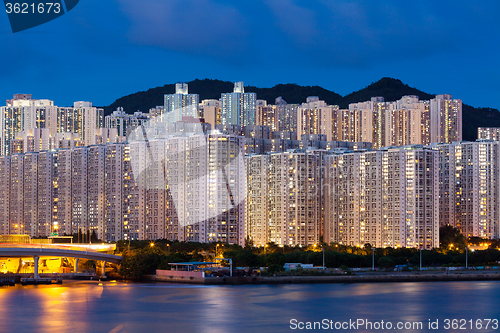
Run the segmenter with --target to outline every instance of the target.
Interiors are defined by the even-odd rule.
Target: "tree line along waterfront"
[[[129,279],[141,279],[148,275],[154,275],[157,269],[171,269],[170,263],[195,261],[210,262],[217,258],[232,258],[233,267],[244,267],[256,269],[264,268],[260,274],[274,274],[284,271],[283,267],[285,263],[293,263],[312,264],[316,266],[323,266],[323,257],[326,268],[340,268],[349,273],[351,268],[362,267],[371,268],[373,264],[377,270],[393,270],[397,265],[406,271],[413,266],[419,267],[421,259],[423,267],[458,266],[466,266],[466,260],[469,266],[498,266],[500,262],[500,241],[485,240],[478,238],[466,239],[457,229],[447,226],[440,229],[441,247],[430,250],[421,250],[414,248],[372,248],[369,243],[362,247],[356,247],[346,246],[334,243],[328,244],[324,243],[307,247],[281,247],[271,242],[262,247],[255,247],[249,241],[245,247],[219,243],[173,242],[168,240],[144,241],[118,241],[116,251],[124,256],[118,272],[121,277]],[[326,273],[320,270],[309,271],[299,270],[293,274],[312,275],[321,275]],[[482,250],[470,250],[480,245]]]

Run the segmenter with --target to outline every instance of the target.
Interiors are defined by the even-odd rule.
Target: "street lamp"
[[[422,271],[422,248],[420,245],[420,271]]]
[[[465,247],[466,253],[466,269],[468,269],[468,248],[467,246]],[[475,249],[470,250],[473,252],[474,250]]]
[[[376,248],[372,247],[372,271],[374,271],[374,253],[375,249]]]
[[[323,254],[323,270],[325,270],[325,252],[324,247],[325,246],[321,245]]]

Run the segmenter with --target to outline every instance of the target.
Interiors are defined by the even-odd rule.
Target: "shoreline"
[[[399,274],[395,273],[381,274],[365,274],[318,276],[274,276],[264,277],[260,276],[206,277],[171,276],[149,275],[144,279],[138,280],[132,280],[122,279],[115,277],[109,277],[106,279],[83,279],[66,277],[62,279],[63,284],[69,284],[77,282],[88,282],[92,283],[113,282],[121,281],[122,282],[137,283],[152,282],[203,285],[266,285],[291,284],[335,284],[342,283],[346,284],[359,283],[383,283],[406,282],[444,282],[467,281],[500,281],[500,272],[467,273],[454,272],[452,273],[419,273]]]
[[[303,276],[245,277],[241,276],[233,277],[207,277],[203,278],[183,277],[169,277],[154,275],[148,277],[148,281],[174,283],[183,283],[207,285],[236,285],[259,284],[298,284],[321,283],[373,283],[396,282],[431,282],[472,281],[500,281],[500,272],[492,272],[490,273],[471,273],[465,274],[461,273],[445,274],[411,274],[399,275],[395,274],[387,275],[352,275],[330,276]]]

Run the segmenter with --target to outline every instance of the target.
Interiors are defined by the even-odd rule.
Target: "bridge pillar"
[[[78,268],[79,258],[75,258],[75,262],[74,273],[78,273]]]
[[[34,258],[34,278],[37,279],[39,278],[38,272],[39,256],[36,255],[32,258]]]
[[[101,278],[106,278],[105,271],[106,263],[108,262],[104,261],[103,262],[101,276]]]

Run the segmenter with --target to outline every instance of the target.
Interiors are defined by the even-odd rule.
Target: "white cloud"
[[[312,10],[298,5],[292,0],[264,0],[268,7],[269,7],[276,18],[278,27],[286,34],[293,38],[298,44],[305,45],[309,44],[318,35],[318,31],[316,24],[315,12]]]
[[[213,0],[151,0],[147,1],[127,0],[119,0],[121,9],[130,19],[132,23],[129,33],[129,38],[135,43],[162,47],[174,51],[214,55],[218,56],[243,52],[245,48],[245,19],[234,6],[222,4]]]

